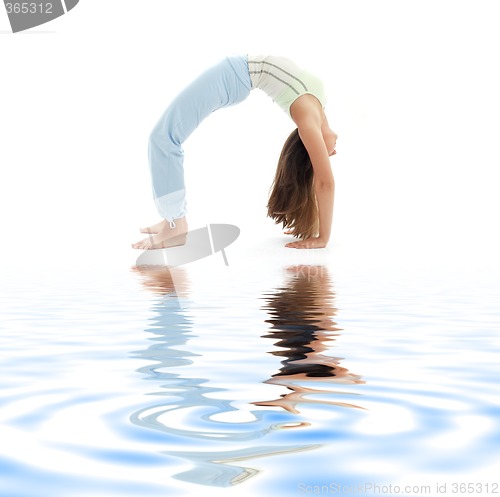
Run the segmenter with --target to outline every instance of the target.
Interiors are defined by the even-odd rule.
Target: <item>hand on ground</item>
[[[287,243],[285,246],[289,248],[307,249],[322,248],[326,247],[327,243],[323,238],[319,237],[313,237],[305,239]]]

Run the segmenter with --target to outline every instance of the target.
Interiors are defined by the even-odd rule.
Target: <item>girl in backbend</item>
[[[334,179],[328,157],[335,154],[337,135],[330,129],[324,110],[326,99],[322,83],[317,77],[283,57],[266,55],[262,56],[237,55],[228,57],[201,75],[173,100],[151,133],[149,143],[149,160],[152,179],[154,199],[162,221],[141,231],[150,236],[132,245],[136,249],[153,249],[164,248],[185,243],[187,230],[186,207],[182,145],[201,122],[215,110],[237,104],[247,98],[251,90],[259,88],[271,97],[279,107],[291,117],[296,127],[284,144],[279,160],[267,207],[269,216],[282,225],[298,240],[287,243],[286,247],[299,248],[324,248],[330,239],[334,198]]]

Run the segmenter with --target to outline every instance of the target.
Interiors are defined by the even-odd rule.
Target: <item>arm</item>
[[[297,119],[299,134],[310,157],[314,172],[314,187],[317,200],[319,215],[319,236],[289,243],[285,246],[293,248],[322,248],[326,246],[330,239],[334,200],[335,185],[328,152],[321,131],[320,121],[309,116],[307,119]]]

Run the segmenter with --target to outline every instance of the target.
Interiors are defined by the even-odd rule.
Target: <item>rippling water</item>
[[[10,271],[1,282],[0,475],[0,495],[8,497],[205,495],[232,492],[242,495],[275,495],[350,494],[364,486],[365,495],[396,495],[395,486],[411,486],[416,495],[457,495],[452,486],[460,482],[488,483],[490,494],[499,493],[500,454],[499,335],[498,286],[445,279],[382,277],[380,272],[353,277],[329,264],[284,264],[270,271],[255,265],[251,268],[192,265],[182,269],[124,268],[99,272],[57,270],[34,274]]]

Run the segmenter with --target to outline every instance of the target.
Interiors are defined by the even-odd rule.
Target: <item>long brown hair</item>
[[[318,235],[319,225],[318,210],[313,181],[313,167],[308,153],[296,128],[286,140],[279,159],[267,206],[268,210],[268,216],[275,220],[276,224],[282,223],[283,228],[288,228],[293,236],[303,239]]]

